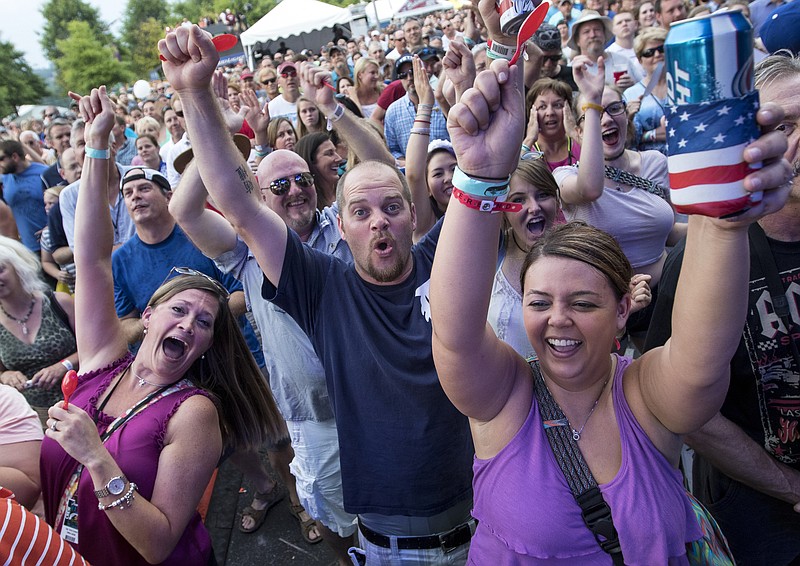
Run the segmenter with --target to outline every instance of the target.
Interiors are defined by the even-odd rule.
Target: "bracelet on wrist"
[[[432,110],[434,106],[433,104],[427,104],[421,103],[417,105],[418,110],[419,109],[423,109]]]
[[[75,368],[69,359],[65,358],[59,362],[65,367],[67,371],[73,370]]]
[[[410,131],[411,134],[430,135],[430,128],[412,128]]]
[[[646,142],[655,142],[656,140],[656,130],[654,129],[652,130],[648,130],[644,132],[643,137],[643,141]]]
[[[333,128],[332,124],[337,121],[341,119],[345,112],[345,107],[341,104],[337,103],[336,109],[332,112],[330,116],[327,116],[327,130],[331,131]]]
[[[509,189],[510,175],[506,178],[500,179],[478,179],[471,177],[462,171],[460,167],[456,166],[453,173],[452,182],[453,186],[470,195],[478,199],[493,198],[506,195]]]
[[[504,201],[506,195],[502,195],[495,198],[478,198],[454,187],[451,195],[462,204],[469,208],[483,212],[488,212],[492,213],[501,212],[519,212],[522,208],[522,203],[508,203]]]
[[[107,505],[104,505],[98,501],[98,510],[103,511],[119,507],[120,511],[131,507],[134,499],[137,487],[135,483],[131,482],[129,485],[128,491],[118,499]]]
[[[521,146],[521,151],[526,152],[526,153],[531,151],[531,147],[523,143]]]
[[[92,148],[87,145],[85,148],[85,156],[94,159],[103,159],[108,160],[110,156],[110,151],[107,149],[103,149],[103,150]]]
[[[602,105],[590,102],[586,102],[581,105],[581,109],[584,114],[588,109],[592,109],[597,111],[601,114],[606,110]]]
[[[515,46],[504,45],[496,42],[489,39],[487,42],[487,56],[492,59],[502,59],[511,60],[515,55],[517,50]]]

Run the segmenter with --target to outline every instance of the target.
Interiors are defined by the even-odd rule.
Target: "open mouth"
[[[618,128],[611,128],[613,129],[605,130],[602,134],[602,140],[604,144],[612,146],[618,144],[620,137]]]
[[[393,249],[392,243],[389,239],[379,240],[374,246],[374,249],[377,253],[379,257],[387,257],[392,253]]]
[[[168,337],[163,340],[162,348],[166,357],[172,360],[177,360],[183,356],[187,348],[186,343],[179,339],[172,337]]]
[[[550,348],[556,352],[561,353],[570,353],[574,351],[581,346],[582,342],[578,340],[566,339],[547,339],[546,342]]]
[[[526,223],[526,228],[532,236],[539,237],[544,233],[545,227],[545,219],[540,217],[538,218],[533,218]]]
[[[285,205],[287,209],[288,208],[300,207],[306,204],[307,200],[308,199],[300,199],[288,203]]]

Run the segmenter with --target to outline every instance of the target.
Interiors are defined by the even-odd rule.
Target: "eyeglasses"
[[[196,276],[204,279],[211,283],[221,297],[227,302],[230,298],[230,293],[220,282],[204,273],[188,267],[182,267],[174,266],[170,271],[161,285],[162,286],[169,281],[174,278],[181,275],[186,276]]]
[[[542,61],[543,63],[548,61],[552,63],[558,63],[563,55],[550,55],[548,56],[544,56],[542,57]]]
[[[276,179],[269,183],[268,188],[275,196],[281,196],[287,193],[291,186],[292,181],[301,188],[306,188],[311,187],[314,183],[314,176],[309,172],[303,172],[287,177]]]
[[[654,56],[656,52],[664,54],[664,44],[656,47],[647,49],[642,52],[641,57],[646,58],[650,58]]]
[[[286,70],[281,73],[281,77],[284,78],[288,78],[292,77],[293,78],[297,76],[297,72],[294,70]]]
[[[626,109],[626,103],[620,100],[611,103],[603,108],[603,113],[607,113],[608,115],[612,117],[620,115],[624,113]],[[585,114],[583,114],[578,118],[577,124],[580,124],[585,118]],[[602,119],[602,112],[601,117]]]
[[[275,83],[277,79],[277,77],[273,77],[273,78],[264,79],[261,84],[268,85]]]

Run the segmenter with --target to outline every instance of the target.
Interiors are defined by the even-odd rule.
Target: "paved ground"
[[[310,546],[302,539],[298,521],[290,514],[288,497],[270,510],[262,527],[254,533],[244,534],[238,530],[242,511],[252,500],[252,490],[236,467],[228,461],[219,470],[206,519],[206,525],[210,533],[217,560],[220,566],[282,566],[286,565],[309,566],[336,566],[336,561],[333,554],[324,542]]]

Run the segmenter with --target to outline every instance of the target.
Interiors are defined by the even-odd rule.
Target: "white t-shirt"
[[[282,116],[289,118],[296,127],[297,123],[297,117],[296,102],[288,102],[282,94],[277,97],[268,103],[268,107],[270,119],[273,119]]]

